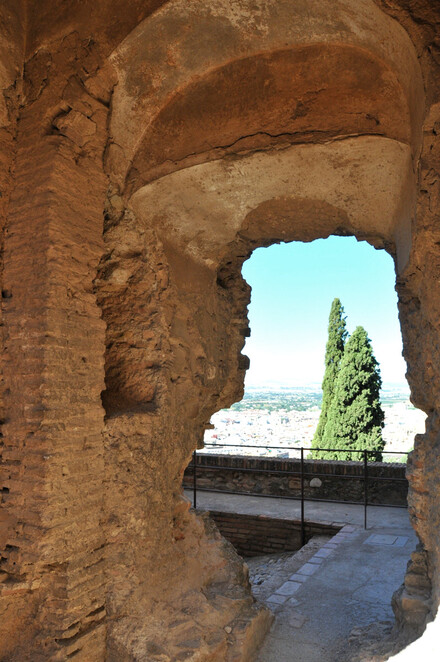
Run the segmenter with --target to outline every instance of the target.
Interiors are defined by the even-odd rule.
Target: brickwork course
[[[277,554],[284,551],[296,551],[302,547],[301,522],[293,520],[280,518],[274,519],[264,515],[255,516],[246,514],[226,512],[221,512],[210,510],[209,515],[216,525],[222,535],[231,543],[241,556],[246,557],[259,556],[265,554]],[[305,526],[305,543],[315,535],[333,535],[338,532],[340,527],[331,524],[307,522]]]

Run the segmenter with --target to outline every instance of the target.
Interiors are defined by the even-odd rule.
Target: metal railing
[[[307,472],[307,478],[318,478],[352,480],[363,480],[363,501],[354,501],[309,497],[305,498],[305,484],[306,474],[304,468],[304,451],[318,451],[341,452],[341,449],[323,448],[309,448],[297,447],[252,445],[240,446],[235,444],[204,443],[205,447],[211,446],[217,448],[227,447],[241,449],[257,448],[270,450],[299,451],[300,458],[287,458],[294,461],[300,459],[300,471],[294,471],[275,469],[260,469],[235,466],[201,465],[197,463],[197,450],[194,451],[192,461],[187,468],[193,470],[193,507],[197,508],[197,491],[205,491],[240,495],[245,496],[288,499],[300,501],[301,523],[301,537],[302,545],[306,543],[305,510],[305,501],[311,501],[344,504],[363,505],[364,513],[364,529],[367,529],[367,512],[368,506],[382,506],[400,508],[406,508],[406,505],[374,503],[369,501],[368,486],[369,480],[381,481],[406,482],[406,478],[379,476],[369,476],[368,465],[378,460],[369,460],[368,455],[377,457],[378,451],[368,450],[356,450],[344,449],[344,452],[355,454],[362,454],[363,471],[362,475],[344,474],[333,474],[313,472]],[[295,476],[300,478],[300,496],[231,490],[216,489],[209,487],[198,487],[197,482],[198,472],[213,471],[250,472],[256,474],[272,474],[284,476]],[[408,455],[410,451],[381,451],[381,455]],[[258,459],[275,459],[258,456]],[[317,462],[323,460],[319,458],[315,458]],[[212,456],[222,455],[219,453]]]

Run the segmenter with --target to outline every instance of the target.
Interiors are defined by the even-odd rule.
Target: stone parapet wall
[[[291,459],[250,457],[197,453],[197,484],[198,488],[295,497],[301,497],[301,463],[299,459]],[[364,466],[362,462],[349,462],[310,460],[304,460],[304,490],[306,498],[325,499],[352,502],[364,502]],[[408,485],[405,475],[405,464],[376,463],[368,463],[368,503],[405,506],[407,497]],[[190,489],[193,485],[193,468],[190,464],[185,473],[184,485]]]

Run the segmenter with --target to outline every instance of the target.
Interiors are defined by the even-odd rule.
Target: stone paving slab
[[[405,546],[408,541],[408,536],[395,536],[384,534],[385,535],[372,534],[365,540],[363,544],[380,545],[393,545],[399,547]]]
[[[270,603],[277,604],[283,604],[288,598],[287,596],[278,594],[272,594],[272,595],[268,597],[266,601]]]
[[[309,576],[313,574],[318,570],[319,566],[314,564],[308,563],[306,563],[298,570],[298,574],[307,575]]]
[[[307,619],[308,618],[299,612],[300,611],[293,610],[290,611],[289,623],[291,627],[296,628],[301,628],[304,624]]]
[[[278,595],[289,596],[290,596],[296,593],[301,587],[301,583],[291,581],[287,581],[274,592]]]
[[[394,544],[394,546],[402,547],[406,545],[408,541],[408,537],[400,536],[398,536],[396,541]]]
[[[364,544],[387,545],[392,545],[397,540],[397,536],[388,535],[386,534],[381,535],[373,534],[367,538],[364,542]]]
[[[318,565],[322,563],[324,559],[321,557],[316,556],[318,555],[314,555],[308,562],[313,564],[317,564]]]
[[[298,582],[302,583],[306,581],[307,581],[307,575],[303,574],[294,573],[289,579],[289,581]]]
[[[307,575],[301,575],[296,572],[295,573],[289,577],[289,581],[292,582],[298,582],[301,584],[302,584],[307,581]]]

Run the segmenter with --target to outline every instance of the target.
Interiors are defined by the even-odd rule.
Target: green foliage
[[[327,421],[328,413],[333,399],[336,382],[344,350],[345,341],[347,336],[346,325],[343,306],[338,298],[335,298],[332,303],[329,317],[328,332],[328,339],[326,347],[325,362],[325,372],[322,384],[322,388],[323,394],[321,412],[317,428],[312,443],[312,448],[318,448],[322,447],[323,437]],[[321,457],[319,451],[313,451],[313,457]]]
[[[381,379],[378,364],[373,354],[371,343],[365,330],[359,325],[347,342],[335,386],[334,396],[330,406],[322,441],[322,447],[340,449],[336,451],[325,451],[319,454],[320,458],[343,460],[362,460],[363,452],[349,453],[344,449],[365,450],[373,451],[368,454],[368,460],[381,461],[384,444],[382,436],[382,429],[384,425],[384,414],[381,407],[379,395],[381,384]]]

